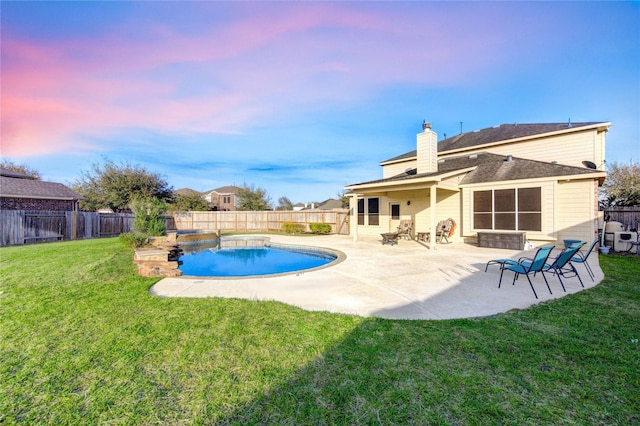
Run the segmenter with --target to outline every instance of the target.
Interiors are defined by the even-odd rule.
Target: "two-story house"
[[[233,186],[226,186],[218,188],[203,193],[203,197],[210,204],[212,209],[216,211],[235,211],[237,203],[237,194],[240,188]]]
[[[374,236],[395,230],[401,219],[413,220],[414,232],[434,230],[439,220],[451,218],[457,223],[453,240],[475,239],[478,232],[524,231],[529,240],[549,242],[567,239],[592,240],[597,231],[598,188],[605,179],[605,136],[611,122],[586,122],[582,123],[510,124],[460,134],[438,142],[436,134],[427,123],[423,124],[423,132],[417,135],[417,149],[381,162],[383,179],[349,185],[344,188],[349,192],[352,217],[350,230],[355,240],[361,235]],[[435,238],[430,238],[430,247],[435,245]]]

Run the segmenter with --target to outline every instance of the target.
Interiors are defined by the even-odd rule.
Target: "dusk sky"
[[[343,186],[382,177],[379,162],[414,149],[423,120],[431,122],[439,138],[502,124],[554,122],[612,121],[606,145],[606,162],[640,161],[640,2],[214,2],[210,1],[78,2],[17,2],[1,1],[1,156],[40,171],[45,180],[71,184],[95,163],[127,161],[161,174],[174,189],[186,187],[201,191],[227,185],[254,185],[265,189],[275,204],[281,195],[299,203],[336,198]]]

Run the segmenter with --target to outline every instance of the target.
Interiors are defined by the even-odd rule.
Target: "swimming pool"
[[[188,248],[179,259],[179,268],[185,276],[218,277],[250,277],[303,272],[327,266],[343,259],[342,254],[326,249],[307,247],[274,244],[265,239],[253,238],[251,239],[222,239],[215,244]]]

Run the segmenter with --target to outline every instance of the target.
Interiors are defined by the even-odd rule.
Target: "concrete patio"
[[[322,311],[394,319],[450,319],[488,316],[516,309],[523,309],[539,303],[583,290],[577,278],[563,279],[567,292],[563,292],[557,277],[547,276],[554,295],[550,295],[541,274],[531,278],[539,298],[535,298],[526,278],[521,276],[512,287],[513,273],[506,270],[500,290],[498,286],[500,271],[498,264],[490,266],[488,272],[483,271],[488,260],[507,257],[516,258],[534,255],[535,250],[524,252],[500,249],[479,248],[475,245],[462,243],[440,244],[432,251],[425,244],[401,239],[396,246],[381,245],[381,239],[363,238],[354,243],[351,237],[338,235],[302,237],[266,235],[275,243],[332,248],[346,254],[346,259],[339,264],[315,271],[263,278],[217,279],[193,277],[164,278],[151,288],[151,294],[164,297],[216,297],[279,301],[311,311]],[[588,260],[595,274],[595,281],[591,280],[582,264],[575,265],[586,288],[594,287],[604,278],[598,262],[598,255],[594,251]]]

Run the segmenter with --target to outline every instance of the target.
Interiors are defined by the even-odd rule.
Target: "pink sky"
[[[638,4],[568,3],[307,2],[303,3],[147,2],[2,2],[1,155],[17,161],[33,164],[52,179],[71,181],[80,175],[81,166],[102,156],[150,165],[170,156],[177,163],[163,162],[164,173],[179,186],[190,186],[181,169],[202,170],[191,178],[201,190],[230,183],[212,180],[206,170],[215,164],[221,174],[235,173],[234,179],[270,182],[274,175],[253,174],[252,170],[286,169],[293,163],[320,170],[335,161],[356,161],[339,177],[308,182],[330,197],[329,188],[377,176],[361,175],[364,163],[371,164],[369,173],[376,173],[377,162],[410,149],[423,118],[433,122],[436,132],[454,134],[463,120],[467,131],[509,122],[560,121],[613,121],[608,152],[612,161],[639,150],[628,144],[640,140],[637,117],[640,113],[639,45],[636,24],[640,24]],[[171,146],[184,147],[180,152],[168,151]],[[284,176],[278,188],[286,189]],[[300,183],[297,193],[307,193]],[[591,22],[596,15],[601,25]]]
[[[2,145],[4,155],[12,156],[34,156],[75,149],[101,149],[84,140],[87,135],[98,135],[133,126],[169,132],[196,132],[229,133],[242,132],[250,123],[304,104],[359,101],[378,86],[396,82],[444,85],[464,83],[475,73],[500,60],[495,53],[501,51],[501,40],[493,34],[448,36],[446,42],[440,43],[442,28],[434,15],[432,25],[402,26],[403,16],[388,16],[373,12],[352,11],[338,4],[315,4],[310,8],[290,7],[275,16],[247,15],[196,34],[180,34],[166,24],[152,24],[141,39],[119,34],[93,34],[70,40],[29,39],[7,33],[3,42]],[[198,93],[180,94],[182,87],[200,83],[187,81],[188,76],[179,70],[163,72],[158,78],[158,70],[173,66],[187,70],[194,67],[206,72],[209,79],[203,86],[214,85]],[[330,85],[314,84],[314,79],[330,79]],[[352,38],[350,43],[340,43],[347,36]]]

